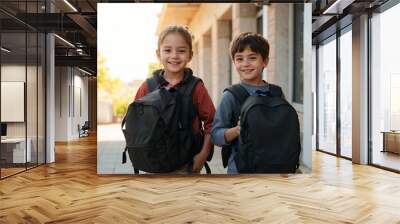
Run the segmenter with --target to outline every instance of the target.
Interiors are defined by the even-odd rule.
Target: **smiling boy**
[[[251,96],[258,94],[267,94],[270,89],[271,85],[262,79],[262,75],[263,69],[267,67],[269,60],[269,45],[267,40],[258,34],[250,32],[242,33],[233,40],[231,44],[230,51],[231,58],[240,77],[240,86]],[[240,123],[239,119],[241,107],[241,104],[230,91],[224,91],[213,122],[211,134],[214,145],[223,146],[222,156],[224,161],[224,166],[228,166],[227,174],[232,174],[239,173],[235,162],[235,156],[238,146],[238,137],[240,134]]]

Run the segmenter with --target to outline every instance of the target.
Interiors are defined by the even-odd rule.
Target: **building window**
[[[0,31],[0,80],[1,104],[0,104],[2,132],[2,143],[0,145],[0,179],[10,176],[45,163],[45,89],[45,62],[46,54],[45,49],[46,41],[45,34],[33,28],[21,25],[10,15],[0,12],[0,17],[5,21],[10,22],[2,24]],[[39,13],[39,5],[44,5],[43,1],[28,2],[18,2],[19,9],[14,9],[23,16],[26,13]],[[5,137],[9,143],[3,141]]]
[[[336,111],[336,85],[337,81],[336,79],[337,75],[336,68],[336,35],[319,45],[317,55],[318,53],[318,75],[317,79],[318,93],[318,121],[317,123],[318,131],[317,135],[318,149],[324,151],[331,153],[336,154],[337,144]]]
[[[293,102],[303,104],[303,80],[304,74],[303,76],[304,71],[303,67],[304,61],[303,40],[304,8],[303,4],[294,4],[294,11],[293,22],[294,26],[293,39],[294,43],[293,44],[293,96]]]
[[[266,30],[264,30],[264,22],[263,7],[259,7],[258,10],[257,14],[256,25],[257,33],[263,36],[268,40],[265,33]],[[262,74],[262,78],[265,80],[268,80],[268,70],[266,69],[264,69]]]
[[[323,41],[318,45],[317,58],[317,116],[317,148],[322,151],[337,155],[344,158],[351,159],[352,155],[352,63],[352,26],[350,25],[338,31],[335,34]]]
[[[256,30],[258,34],[263,35],[263,7],[259,7],[258,9],[256,23]]]
[[[371,84],[370,113],[371,129],[372,151],[371,158],[373,164],[397,170],[400,170],[400,103],[399,99],[400,91],[400,64],[398,61],[398,53],[400,50],[400,44],[398,41],[400,38],[400,34],[396,28],[400,19],[400,4],[398,4],[379,14],[375,14],[371,19],[372,48],[371,63],[371,73],[370,86]]]
[[[344,31],[339,38],[340,46],[340,98],[340,152],[342,156],[350,158],[352,157],[352,35],[351,26],[348,27],[348,32]]]
[[[261,15],[257,17],[257,33],[261,34],[262,36],[263,34],[263,18],[262,13]]]

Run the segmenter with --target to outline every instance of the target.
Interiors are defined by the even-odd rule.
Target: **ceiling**
[[[175,8],[185,7],[188,14],[196,12],[202,0],[198,0],[196,4],[190,3],[182,3],[188,1],[170,0],[165,0],[161,1],[155,0],[64,0],[29,0],[25,1],[17,0],[0,0],[0,24],[2,32],[2,43],[8,42],[10,47],[15,49],[14,53],[16,58],[18,54],[22,55],[28,53],[28,58],[30,58],[30,51],[34,53],[37,43],[29,43],[33,37],[28,35],[26,53],[24,48],[25,40],[24,35],[25,31],[30,32],[52,32],[56,34],[55,43],[56,65],[63,66],[78,66],[85,69],[96,75],[97,65],[97,3],[147,2],[172,2],[176,3],[183,2],[180,4],[172,4],[168,9],[164,9],[165,14],[171,14]],[[335,33],[338,28],[351,24],[352,18],[366,11],[374,9],[388,1],[386,0],[273,0],[269,1],[255,0],[258,4],[268,4],[274,2],[311,2],[313,14],[312,21],[312,32],[314,44]],[[232,2],[240,2],[240,0],[232,0]],[[40,50],[43,45],[39,45]],[[10,60],[12,55],[9,55]]]
[[[102,1],[90,0],[47,0],[47,6],[45,0],[24,1],[12,0],[0,0],[0,21],[2,33],[2,45],[14,50],[2,58],[5,60],[17,61],[19,55],[27,55],[27,58],[32,58],[37,48],[42,49],[44,44],[36,44],[36,33],[50,32],[55,33],[55,60],[56,66],[75,66],[80,67],[94,75],[96,74],[97,62],[97,3]],[[25,51],[25,32],[27,32],[27,47]],[[28,33],[35,33],[34,35]]]
[[[389,0],[312,0],[312,30],[313,44],[317,44],[331,36],[340,30],[351,24],[354,17],[358,17],[360,15],[368,12],[372,12],[377,9]]]

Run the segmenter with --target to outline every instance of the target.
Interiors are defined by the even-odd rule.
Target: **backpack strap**
[[[278,86],[273,84],[269,84],[269,95],[273,97],[282,97],[283,95],[283,93],[281,87]]]
[[[199,82],[203,82],[200,78],[193,76],[191,70],[190,70],[187,75],[185,79],[183,80],[181,88],[179,90],[180,94],[183,96],[189,97],[189,101],[188,105],[183,106],[187,107],[180,111],[184,111],[187,112],[182,114],[178,117],[183,118],[181,122],[182,122],[183,126],[188,127],[191,129],[193,121],[198,113],[196,106],[196,105],[193,104],[192,97],[193,92]],[[212,147],[209,154],[207,158],[207,161],[211,161],[214,152],[214,148]],[[211,173],[211,171],[207,163],[204,164],[207,174]],[[202,130],[202,127],[199,128]]]
[[[123,133],[125,140],[126,138],[126,131],[125,127],[126,121],[126,114],[121,123],[121,129]],[[126,146],[123,152],[122,163],[123,164],[125,164],[127,159],[126,156],[127,158],[126,153],[128,148]]]
[[[155,71],[154,70],[152,77],[146,79],[147,87],[148,87],[148,91],[149,93],[159,88],[167,83],[168,83],[163,77],[164,70],[163,69],[159,69]]]
[[[180,114],[179,117],[182,118],[182,115],[188,118],[183,120],[187,120],[182,122],[190,122],[187,124],[184,125],[191,125],[189,123],[192,122],[194,118],[193,116],[197,113],[197,109],[193,103],[191,98],[193,91],[198,82],[202,80],[190,74],[188,74],[188,75],[178,87],[178,91],[180,95],[179,97],[183,97],[183,96],[187,97],[191,97],[189,98],[190,103],[187,105],[183,105],[187,107],[186,108],[182,108],[185,112],[189,112],[191,107],[193,106],[195,108],[193,108],[196,113],[187,117],[188,114]]]
[[[201,82],[201,79],[193,76],[191,76],[184,82],[182,87],[182,91],[181,93],[186,96],[191,95],[195,87],[200,80]]]
[[[192,97],[191,97],[194,90],[199,82],[203,82],[200,78],[193,76],[187,81],[189,82],[185,85],[187,85],[183,91],[185,95],[189,95],[191,100],[192,100]],[[188,120],[188,121],[192,122],[190,124],[190,128],[192,123],[195,118],[196,115],[196,113],[198,117],[198,111],[196,107],[197,106],[192,103],[190,104],[193,105],[194,113],[191,114]],[[211,161],[212,158],[214,153],[214,149],[213,144],[207,158],[207,161]],[[211,170],[207,163],[204,164],[207,174],[211,174]],[[204,134],[203,130],[204,132],[202,125],[200,125],[200,129]],[[203,141],[204,140],[200,141],[203,142]]]
[[[241,105],[242,105],[249,95],[249,94],[245,88],[239,84],[235,84],[225,89],[224,92],[227,91],[231,93],[240,104]]]
[[[226,91],[230,92],[239,103],[241,107],[245,101],[250,95],[244,87],[239,84],[235,84],[225,89],[224,92]],[[227,167],[230,156],[232,152],[232,150],[231,145],[226,146],[222,147],[221,154],[223,166],[224,168]],[[239,114],[234,114],[231,121],[233,125],[237,123],[239,118]],[[237,141],[237,138],[236,140],[233,141]]]
[[[239,101],[240,105],[242,105],[246,99],[249,95],[249,94],[245,88],[239,84],[235,84],[230,87],[226,88],[223,92],[228,91]],[[281,87],[278,86],[273,84],[269,84],[269,91],[268,95],[270,96],[277,97],[282,97],[283,95],[283,93]]]
[[[198,81],[201,81],[201,79],[194,76],[192,70],[188,68],[185,68],[183,80],[181,82],[178,86],[178,89],[181,94],[187,96],[192,95],[192,93]]]
[[[147,79],[146,80],[147,85],[148,89],[148,91],[149,93],[159,88],[160,85],[158,81],[157,81],[155,76],[154,76],[152,77],[151,77]]]
[[[126,116],[125,116],[122,121],[121,124],[121,129],[124,135],[124,136],[126,140],[126,131],[125,127],[126,121]],[[128,149],[128,147],[126,146],[123,152],[122,163],[123,164],[125,164],[127,159],[126,153]],[[135,174],[139,174],[139,170],[136,168],[134,168],[134,172]]]
[[[198,78],[192,75],[192,71],[188,69],[185,70],[185,75],[184,79],[180,85],[182,86],[184,90],[182,93],[186,95],[187,95],[191,94],[198,81],[202,81]],[[163,70],[158,70],[154,72],[152,77],[146,79],[147,86],[148,88],[148,92],[151,92],[168,83],[162,76],[163,72]]]

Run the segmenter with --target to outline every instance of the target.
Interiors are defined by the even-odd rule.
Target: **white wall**
[[[24,82],[26,83],[25,77],[26,75],[26,69],[31,70],[32,68],[28,66],[28,68],[25,67],[25,63],[24,65],[12,64],[4,65],[4,63],[1,67],[1,81],[8,81],[15,82],[13,81]],[[26,126],[25,122],[7,122],[7,136],[10,137],[25,137],[25,130]],[[9,108],[1,108],[1,110],[6,110]],[[30,96],[29,92],[27,95]]]
[[[24,65],[12,64],[4,65],[4,63],[1,67],[1,80],[4,81],[18,81],[25,82],[26,68],[24,63]],[[10,137],[25,137],[26,127],[25,122],[8,122],[7,125],[7,136]],[[7,110],[7,108],[1,108],[1,110]]]
[[[88,78],[82,76],[83,74],[77,69],[69,67],[56,67],[56,81],[55,106],[56,126],[55,141],[69,141],[78,138],[79,135],[78,130],[78,123],[81,127],[88,118]]]
[[[69,105],[68,104],[69,97],[68,94],[69,79],[68,72],[68,67],[56,67],[55,70],[55,127],[55,141],[67,141],[67,132],[68,132],[67,128],[68,110]]]
[[[36,63],[34,66],[17,63],[10,64],[2,64],[1,68],[2,86],[3,87],[4,82],[10,82],[15,84],[15,82],[24,83],[25,85],[14,93],[7,92],[6,89],[2,88],[2,98],[11,98],[10,94],[15,95],[20,93],[19,102],[15,101],[8,102],[12,105],[4,106],[5,101],[2,101],[2,114],[9,113],[19,114],[20,121],[16,122],[7,122],[7,137],[14,138],[12,137],[22,138],[26,137],[31,140],[30,144],[32,160],[36,162],[36,158],[38,158],[40,163],[44,163],[44,149],[45,151],[44,144],[44,126],[45,124],[43,108],[44,110],[44,85],[43,80],[44,76],[40,64],[37,68]],[[12,103],[19,104],[19,107],[15,107]],[[1,120],[5,120],[3,116]],[[26,120],[25,117],[25,112],[26,114]]]
[[[71,127],[72,127],[70,134],[72,135],[72,138],[77,138],[79,134],[78,131],[78,123],[81,127],[83,125],[85,121],[88,121],[88,78],[86,77],[81,77],[82,73],[78,70],[74,69],[73,73],[74,75],[73,90],[74,90],[72,98],[74,99],[74,103],[70,105],[74,105],[72,116],[73,116],[72,123]]]
[[[25,82],[6,82],[2,81],[1,84],[1,122],[24,122],[25,119],[24,116],[25,86]]]

